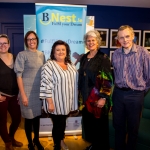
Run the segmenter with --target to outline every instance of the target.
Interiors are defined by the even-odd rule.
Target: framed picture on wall
[[[97,28],[96,29],[100,34],[102,39],[101,42],[101,46],[99,47],[104,48],[108,48],[108,35],[109,29]]]
[[[141,45],[141,30],[134,30],[135,37],[134,38],[133,42],[138,45]]]
[[[113,69],[112,62],[112,58],[114,51],[112,50],[110,50],[110,56],[109,54],[111,65],[111,69]]]
[[[144,48],[150,49],[150,31],[143,31],[143,47],[146,47]]]
[[[119,48],[120,46],[120,44],[118,40],[117,39],[117,34],[118,30],[116,29],[111,29],[110,32],[110,48]]]
[[[109,54],[110,60],[111,61],[112,61],[112,57],[114,52],[113,50],[110,50],[110,56]]]

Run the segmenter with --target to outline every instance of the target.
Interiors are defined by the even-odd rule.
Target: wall
[[[4,33],[8,35],[10,39],[11,43],[10,50],[13,54],[17,54],[18,52],[23,50],[24,48],[24,36],[23,31],[24,33],[23,26],[23,15],[26,14],[35,14],[35,11],[34,4],[20,3],[0,3],[0,34]]]
[[[100,28],[117,29],[120,25],[127,24],[131,26],[136,30],[150,30],[150,8],[146,8],[126,7],[106,6],[90,5],[89,5],[87,7],[87,15],[90,16],[95,16],[95,26],[96,28]],[[12,34],[12,32],[16,32],[18,33],[14,34],[11,40],[13,41],[13,47],[10,48],[12,49],[16,48],[17,43],[22,43],[22,47],[17,48],[21,50],[23,49],[23,14],[35,14],[35,5],[32,3],[0,3],[0,33],[5,32],[9,34]],[[108,48],[104,49],[104,48],[101,50],[109,55],[109,53],[110,49]],[[14,39],[18,38],[17,39],[17,40]]]
[[[95,16],[95,28],[102,28],[113,29],[117,29],[122,25],[129,25],[133,27],[135,31],[136,30],[150,30],[150,8],[144,8],[128,7],[124,7],[106,6],[88,5],[88,8],[87,15]],[[109,51],[114,49],[107,48],[109,49],[103,49],[101,50],[109,55]],[[109,46],[110,42],[110,40],[108,44]],[[142,34],[141,36],[143,36]],[[142,38],[140,39],[142,40]],[[141,42],[142,45],[142,41]]]

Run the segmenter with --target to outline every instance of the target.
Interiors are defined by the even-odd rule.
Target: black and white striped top
[[[67,65],[68,69],[67,70],[63,70],[55,61],[51,60],[48,60],[44,66],[43,66],[41,74],[41,78],[40,97],[42,99],[44,99],[43,104],[44,109],[47,113],[48,111],[47,107],[48,105],[45,99],[46,98],[52,98],[55,108],[53,115],[54,114],[59,114],[66,115],[71,111],[77,110],[78,108],[78,89],[77,85],[78,79],[78,73],[74,65],[68,63]]]

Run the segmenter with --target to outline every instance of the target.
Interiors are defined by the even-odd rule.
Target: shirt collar
[[[137,50],[136,44],[133,43],[132,47],[130,52],[135,52],[136,54]],[[124,53],[123,48],[122,47],[118,49],[118,52],[123,53]]]

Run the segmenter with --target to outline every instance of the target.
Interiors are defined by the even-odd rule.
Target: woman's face
[[[91,36],[88,36],[86,41],[86,45],[87,49],[91,51],[99,49],[98,48],[98,43],[96,38]]]
[[[57,45],[55,48],[54,52],[54,56],[57,62],[58,61],[65,61],[65,58],[67,54],[66,47],[63,45]]]
[[[8,39],[4,37],[1,37],[0,40],[0,53],[8,53],[8,52],[10,45],[8,42]]]
[[[28,35],[30,36],[27,37],[27,41],[28,49],[31,50],[36,50],[37,48],[37,40],[36,36],[32,33]]]

